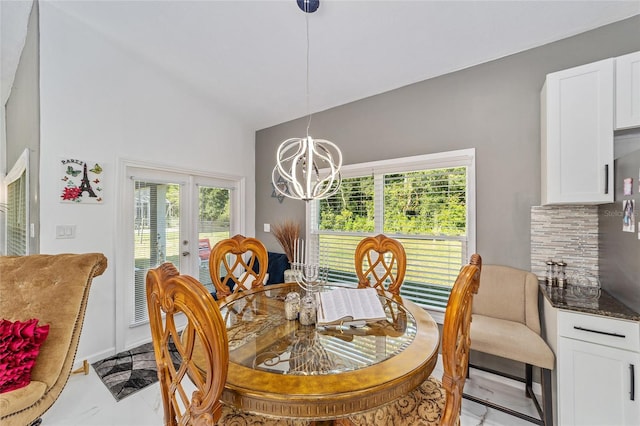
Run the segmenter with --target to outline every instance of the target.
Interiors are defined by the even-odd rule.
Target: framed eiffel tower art
[[[60,159],[62,173],[60,191],[60,200],[64,203],[89,203],[98,204],[104,202],[103,195],[103,176],[104,172],[102,166],[96,162],[87,162],[75,159]]]

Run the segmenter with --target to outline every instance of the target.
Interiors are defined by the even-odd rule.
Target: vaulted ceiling
[[[75,1],[45,0],[46,7],[53,7],[92,28],[194,89],[256,130],[413,83],[485,62],[580,33],[640,13],[640,1],[399,1],[374,1],[322,0],[318,12],[308,15],[299,10],[294,0],[230,1]],[[2,27],[2,101],[6,98],[24,36],[30,1],[0,0]],[[309,31],[309,108],[306,95],[307,18]]]

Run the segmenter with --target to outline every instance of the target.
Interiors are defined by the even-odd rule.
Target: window
[[[29,227],[28,222],[29,218],[28,207],[28,150],[25,150],[5,179],[6,185],[7,200],[6,207],[6,255],[25,255],[29,254]]]
[[[341,189],[329,199],[311,202],[307,210],[310,233],[307,237],[313,250],[320,254],[320,261],[329,265],[331,281],[357,283],[354,269],[354,255],[356,246],[362,238],[382,233],[399,240],[404,246],[407,254],[407,270],[400,294],[424,307],[444,311],[451,288],[461,268],[475,250],[475,151],[465,150],[347,166],[343,168]]]

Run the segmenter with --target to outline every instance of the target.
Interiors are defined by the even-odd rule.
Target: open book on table
[[[387,319],[376,289],[372,288],[364,288],[360,289],[350,288],[337,288],[332,290],[318,293],[317,325],[339,325],[359,327],[365,325],[369,321],[374,321]]]

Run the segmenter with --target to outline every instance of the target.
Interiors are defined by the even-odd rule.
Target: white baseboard
[[[123,351],[126,351],[148,343],[152,342],[152,340],[151,336],[148,336],[148,337],[138,340],[124,347]],[[178,329],[179,332],[182,329]]]
[[[76,356],[74,361],[73,370],[77,369],[83,366],[83,361],[86,360],[91,364],[111,356],[115,355],[115,347],[112,347],[105,350],[89,355],[80,356]]]
[[[91,364],[104,359],[112,356],[116,354],[116,350],[114,346],[104,350],[90,355],[76,356],[73,367],[74,370],[83,366],[83,361],[86,360]],[[148,338],[149,339],[143,339],[130,344],[130,345],[123,350],[123,352],[139,346],[143,344],[150,343],[152,339]]]

